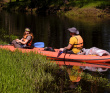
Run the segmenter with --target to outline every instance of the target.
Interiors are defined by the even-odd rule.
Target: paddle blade
[[[39,48],[43,48],[45,46],[44,43],[45,42],[37,42],[33,44],[33,46]]]
[[[57,57],[59,57],[63,52],[64,51],[59,51]]]

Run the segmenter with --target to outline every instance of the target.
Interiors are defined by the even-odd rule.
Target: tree
[[[19,0],[16,0],[16,2],[19,2]]]

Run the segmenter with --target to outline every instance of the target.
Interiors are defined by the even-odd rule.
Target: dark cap
[[[79,34],[79,31],[74,27],[70,28],[67,29],[72,33]]]

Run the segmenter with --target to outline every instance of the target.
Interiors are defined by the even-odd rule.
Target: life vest
[[[75,36],[75,37],[77,40],[77,44],[75,44],[73,45],[73,48],[82,49],[83,47],[83,40],[81,36],[79,35]],[[74,45],[75,45],[77,46],[74,47]]]
[[[29,46],[31,46],[32,42],[33,38],[32,40],[32,35],[31,34],[23,36],[23,41],[25,41],[29,35],[30,37],[31,35],[31,40],[28,41],[26,45]]]

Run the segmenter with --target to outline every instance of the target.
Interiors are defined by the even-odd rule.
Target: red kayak
[[[110,70],[110,63],[87,63],[83,62],[85,63],[81,62],[76,62],[62,61],[53,61],[56,62],[58,65],[59,63],[59,66],[66,65],[70,66],[68,65],[75,66],[81,66],[86,67],[84,66],[92,67],[105,68],[109,68]]]
[[[5,46],[1,45],[0,44],[0,48],[4,49],[8,49],[12,51],[16,51],[14,50],[18,49],[23,52],[31,52],[32,51],[36,53],[40,53],[39,54],[47,56],[47,58],[52,59],[50,60],[60,61],[58,62],[62,61],[67,62],[67,65],[73,65],[73,62],[78,62],[93,63],[99,63],[110,62],[110,55],[108,56],[103,56],[89,55],[83,55],[69,54],[63,53],[58,57],[57,57],[59,50],[60,49],[55,49],[55,52],[51,51],[45,51],[44,48],[36,48],[30,49],[18,48],[14,48],[14,46],[8,45],[3,45]]]

